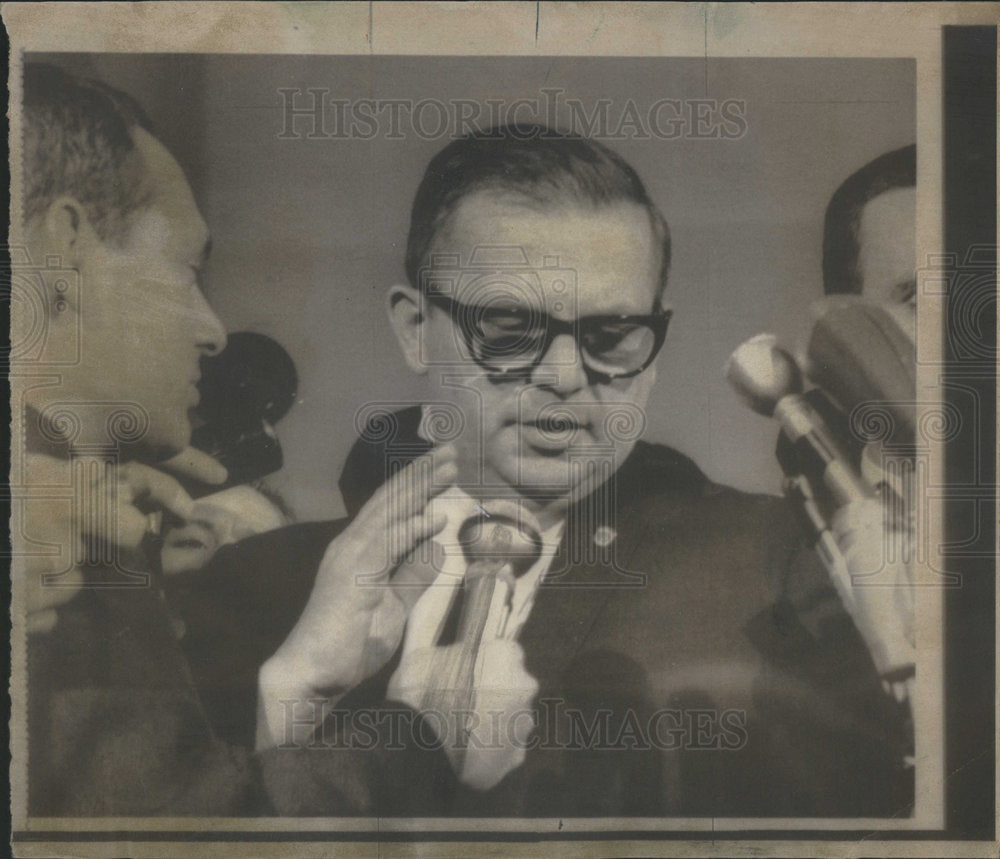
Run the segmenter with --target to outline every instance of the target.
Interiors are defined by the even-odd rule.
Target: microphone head
[[[467,519],[459,529],[458,540],[470,565],[473,561],[494,560],[499,564],[510,564],[516,577],[521,575],[531,567],[541,554],[542,544],[538,522],[533,515],[519,503],[504,498],[483,502],[480,506],[480,514]]]
[[[916,352],[914,342],[915,320],[912,308],[869,302],[855,295],[818,304],[815,323],[808,342],[807,371],[811,381],[826,391],[837,405],[850,417],[859,407],[869,406],[880,414],[876,428],[885,440],[897,444],[912,444],[916,434]]]
[[[798,365],[790,354],[778,345],[776,336],[771,334],[760,334],[745,342],[732,353],[724,369],[725,375],[734,389],[755,412],[767,417],[773,416],[776,405],[785,395],[802,393],[803,387],[803,377]]]

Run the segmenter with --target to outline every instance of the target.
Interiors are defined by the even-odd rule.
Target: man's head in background
[[[915,301],[915,222],[916,146],[910,145],[878,157],[847,178],[835,192],[827,208],[824,229],[823,258],[824,291],[828,294],[861,294],[871,301],[896,304]]]
[[[79,79],[48,65],[26,64],[24,74],[23,200],[25,236],[31,261],[39,269],[71,269],[78,273],[80,291],[63,296],[46,289],[43,310],[48,338],[79,338],[79,363],[59,369],[63,382],[48,395],[57,400],[96,404],[129,404],[147,413],[150,427],[140,443],[144,457],[161,458],[185,448],[190,438],[189,410],[196,405],[200,357],[223,349],[226,334],[200,292],[199,272],[208,251],[208,232],[180,166],[153,135],[148,118],[132,97],[97,82]]]
[[[407,284],[393,287],[389,294],[390,316],[410,368],[429,377],[429,399],[452,401],[461,410],[465,428],[457,441],[464,461],[462,481],[465,485],[511,487],[523,495],[562,499],[579,487],[569,462],[575,452],[621,463],[643,428],[643,410],[655,379],[653,361],[662,344],[669,316],[660,305],[671,257],[668,227],[631,166],[599,143],[536,126],[508,126],[465,137],[449,145],[430,162],[413,204],[406,256]]]
[[[167,576],[196,572],[205,567],[220,547],[263,533],[277,529],[292,522],[294,518],[281,496],[263,484],[252,485],[245,484],[235,486],[202,498],[195,502],[190,520],[168,526],[165,531],[161,553],[161,569]]]

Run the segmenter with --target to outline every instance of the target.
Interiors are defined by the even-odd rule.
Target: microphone
[[[436,710],[449,718],[458,718],[472,709],[475,681],[474,672],[490,609],[498,588],[503,588],[508,605],[513,595],[516,579],[530,569],[541,555],[542,545],[539,525],[533,516],[519,504],[505,500],[493,500],[480,505],[481,513],[466,520],[459,529],[458,538],[468,565],[463,585],[462,600],[454,645],[443,650],[441,660],[432,675],[433,683],[424,698],[424,710]],[[463,719],[458,726],[457,772],[461,772],[461,765],[468,740],[469,728]]]
[[[778,345],[775,335],[761,334],[748,340],[733,352],[725,368],[726,377],[739,395],[758,414],[775,418],[794,447],[804,471],[820,481],[831,494],[837,507],[859,500],[874,497],[873,489],[855,473],[848,458],[817,411],[808,403],[803,394],[803,376],[792,356]]]
[[[457,640],[478,643],[482,637],[487,615],[497,587],[504,587],[507,603],[512,598],[516,580],[534,564],[540,555],[542,546],[538,525],[533,516],[517,503],[503,500],[484,503],[481,515],[468,518],[459,529],[458,537],[468,564],[464,585],[464,601],[459,619]]]
[[[862,300],[842,298],[836,301],[828,299],[817,307],[817,317],[809,337],[807,351],[808,375],[815,384],[828,393],[848,416],[864,404],[878,404],[892,421],[887,441],[900,450],[913,445],[916,434],[916,407],[915,317],[912,309],[905,305],[886,306]]]

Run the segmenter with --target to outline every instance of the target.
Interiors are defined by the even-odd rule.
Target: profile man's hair
[[[63,195],[71,196],[80,203],[99,237],[104,241],[118,242],[126,235],[129,216],[149,202],[149,193],[145,183],[145,166],[134,142],[133,131],[137,126],[151,132],[151,121],[133,98],[100,82],[79,78],[51,65],[28,62],[24,67],[23,218],[26,225],[45,212],[54,200]]]
[[[625,202],[634,203],[646,209],[655,238],[662,250],[660,290],[666,285],[671,253],[670,233],[665,219],[649,197],[635,170],[620,156],[594,140],[535,125],[509,125],[472,133],[449,144],[432,159],[419,186],[412,208],[406,254],[406,272],[411,285],[420,289],[420,270],[428,264],[434,242],[464,198],[480,190],[515,194],[543,207],[567,203],[599,206]]]
[[[823,250],[823,281],[825,294],[862,293],[863,285],[859,268],[859,234],[862,211],[871,200],[893,189],[916,187],[916,145],[910,145],[881,155],[847,178],[834,193],[828,205],[825,216]]]

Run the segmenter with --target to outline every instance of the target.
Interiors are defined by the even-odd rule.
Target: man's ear
[[[37,255],[36,263],[40,264],[54,257],[58,268],[79,270],[84,262],[102,243],[88,216],[84,207],[75,197],[62,195],[51,202],[44,212],[26,226],[29,242],[33,256]],[[63,305],[70,304],[75,310],[76,292],[70,291],[59,297]]]
[[[64,195],[54,199],[38,220],[35,227],[36,235],[46,254],[59,257],[61,265],[68,268],[78,268],[83,260],[92,253],[101,241],[82,204],[75,197]]]
[[[387,297],[387,309],[390,323],[402,350],[407,364],[415,373],[425,374],[428,369],[422,358],[422,345],[424,316],[420,292],[409,285],[394,285],[389,289]]]

